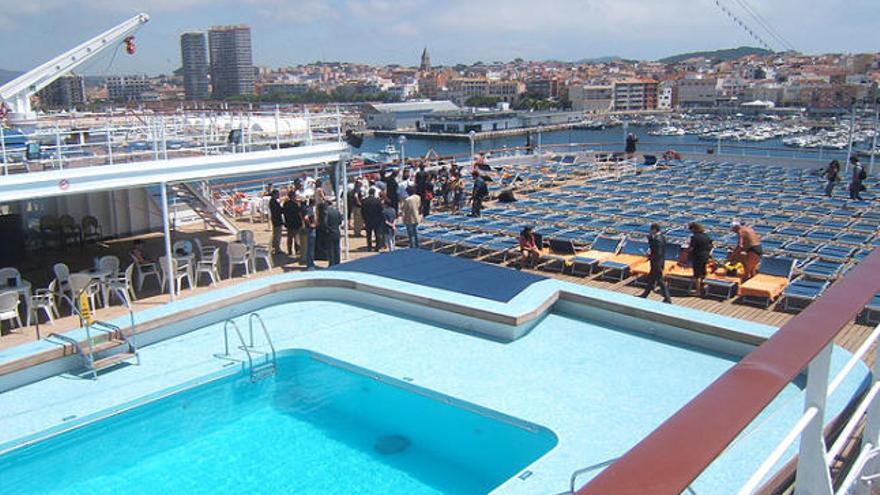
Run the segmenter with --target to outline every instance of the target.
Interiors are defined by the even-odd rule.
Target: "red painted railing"
[[[580,490],[576,495],[644,495],[681,494],[757,416],[836,336],[862,309],[880,288],[880,249],[876,249],[843,279],[835,284],[822,296],[781,328],[768,340],[720,377],[700,394]]]

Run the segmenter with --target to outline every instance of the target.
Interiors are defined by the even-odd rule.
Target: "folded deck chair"
[[[582,273],[578,270],[586,268],[585,274],[591,274],[600,262],[607,260],[617,254],[622,244],[625,242],[626,238],[611,237],[599,235],[592,244],[589,250],[579,253],[571,258],[572,274]]]
[[[572,240],[567,239],[552,238],[547,241],[548,246],[541,249],[541,256],[539,260],[540,268],[554,270],[558,267],[558,271],[564,271],[566,267],[571,265],[572,258],[580,254]]]
[[[630,239],[625,242],[621,248],[620,253],[598,263],[598,267],[602,270],[601,278],[622,281],[630,275],[633,267],[649,260],[646,253],[649,249],[649,244],[645,241],[638,241]]]
[[[780,296],[789,283],[796,263],[795,259],[779,257],[764,257],[761,261],[758,272],[755,276],[743,283],[740,287],[739,293],[743,302],[760,304],[767,308],[774,300]]]
[[[830,281],[839,277],[844,267],[843,263],[820,259],[816,259],[808,263],[802,267],[801,271],[806,278],[823,281]]]
[[[860,317],[860,319],[864,324],[873,326],[874,325],[880,324],[880,293],[877,293],[865,307]]]
[[[789,311],[793,309],[799,312],[813,301],[819,297],[830,284],[829,282],[813,280],[801,278],[790,283],[785,289],[782,294],[783,311]]]

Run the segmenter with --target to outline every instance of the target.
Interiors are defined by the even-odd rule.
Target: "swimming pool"
[[[362,494],[485,494],[555,446],[557,438],[544,428],[460,403],[374,375],[368,377],[339,362],[306,352],[294,352],[279,359],[277,377],[254,383],[237,375],[184,391],[0,457],[0,492],[21,494],[54,493],[66,494],[157,493],[333,493],[354,485]]]
[[[31,434],[34,441],[64,418],[100,419],[101,413],[215,373],[231,373],[213,354],[222,350],[223,320],[231,317],[245,326],[248,312],[257,311],[265,321],[279,350],[307,354],[332,371],[383,377],[392,388],[442,405],[445,397],[458,409],[452,416],[488,418],[500,433],[487,443],[469,438],[470,433],[440,435],[430,450],[442,452],[429,462],[444,481],[435,481],[414,462],[412,473],[395,464],[400,454],[382,455],[376,450],[416,449],[438,421],[419,422],[406,413],[408,400],[380,401],[392,409],[364,410],[365,418],[377,418],[384,428],[349,422],[342,425],[345,434],[329,435],[324,413],[297,418],[332,440],[351,439],[344,447],[352,455],[335,456],[340,471],[320,471],[320,479],[296,476],[317,493],[341,493],[378,487],[386,493],[491,493],[509,495],[555,494],[566,488],[573,470],[597,465],[577,480],[580,486],[629,449],[734,364],[753,347],[743,335],[757,340],[771,328],[551,280],[540,282],[504,303],[358,274],[326,274],[279,276],[274,290],[255,295],[237,287],[166,307],[181,313],[180,321],[163,323],[156,331],[167,334],[162,341],[143,348],[142,364],[111,371],[95,382],[81,382],[57,377],[0,394],[0,450]],[[786,432],[803,407],[802,383],[792,383],[693,486],[697,493],[721,493],[744,480]],[[267,394],[262,400],[272,403],[266,424],[247,427],[263,433],[258,443],[273,443],[283,434],[270,425],[289,405],[274,398],[265,381],[247,389],[245,380],[225,378],[235,383],[234,394],[224,393],[234,422],[259,419],[247,394]],[[170,472],[202,463],[201,451],[228,451],[207,424],[196,423],[209,433],[198,451],[172,450]],[[859,387],[864,374],[846,382],[829,401],[829,417],[839,412]],[[310,376],[309,367],[295,367],[286,353],[274,387],[283,387],[299,373]],[[508,334],[520,336],[508,341],[489,333],[506,320],[527,327]],[[342,276],[357,283],[339,287],[321,286],[317,280]],[[351,417],[358,417],[364,401],[337,403]],[[256,469],[242,460],[226,466],[223,477],[236,479],[231,469]],[[38,460],[48,455],[40,442],[10,455],[28,451]],[[386,464],[364,475],[360,457]],[[114,462],[139,462],[140,450],[114,457]],[[836,348],[831,368],[841,367],[847,355]],[[245,460],[260,454],[234,443]],[[290,493],[281,485],[264,493]],[[438,301],[434,304],[413,299],[413,295]],[[297,465],[286,463],[277,469],[293,470]],[[115,422],[128,413],[95,423]],[[291,280],[304,283],[297,288],[287,285]],[[261,469],[280,465],[264,461]],[[413,479],[422,487],[408,488]],[[192,311],[203,303],[205,312]],[[324,403],[310,398],[313,407]],[[0,475],[0,493],[6,482]],[[198,387],[180,395],[197,393]]]

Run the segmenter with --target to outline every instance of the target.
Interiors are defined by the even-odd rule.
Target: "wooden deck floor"
[[[131,239],[121,239],[104,244],[88,246],[81,250],[76,248],[63,252],[50,252],[30,257],[19,267],[24,278],[32,282],[34,288],[45,287],[51,279],[51,268],[54,263],[64,260],[73,271],[91,266],[93,258],[109,254],[117,255],[125,266],[129,259],[127,254],[131,247]],[[768,309],[736,303],[731,300],[721,301],[691,296],[677,296],[673,293],[674,304],[700,310],[774,326],[782,326],[795,315],[772,308]],[[616,283],[600,280],[596,277],[583,277],[545,271],[535,272],[566,281],[634,295],[639,294],[642,289],[628,284],[627,281]],[[202,230],[200,223],[184,227],[173,235],[175,240],[197,236],[205,242],[217,245],[231,240],[232,236],[223,232]],[[851,351],[857,348],[874,328],[851,322],[839,334],[835,342]],[[144,291],[134,305],[136,311],[168,302],[168,294],[161,294],[152,279],[145,284]],[[31,326],[0,337],[0,350],[35,340],[35,328]],[[260,270],[253,278],[303,269],[295,260],[286,256],[277,256],[275,260],[276,266],[271,270]],[[41,325],[42,336],[52,332],[66,331],[78,325],[78,320],[68,316],[55,321],[54,325]],[[153,257],[158,257],[164,249],[160,233],[140,237],[145,239],[145,250]],[[254,230],[258,243],[268,244],[270,233],[266,225],[241,222],[240,227]],[[351,260],[374,254],[366,251],[363,238],[352,237],[350,247]],[[119,304],[97,310],[97,317],[101,319],[111,319],[125,314]],[[239,277],[227,278],[225,260],[221,257],[221,287],[233,285],[245,279]],[[203,285],[192,289],[185,289],[180,296],[185,298],[213,289]],[[872,350],[867,359],[874,358]],[[650,297],[659,299],[659,294]]]

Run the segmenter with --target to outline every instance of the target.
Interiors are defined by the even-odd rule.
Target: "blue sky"
[[[475,61],[510,60],[514,58],[573,60],[609,55],[650,60],[686,51],[756,45],[749,35],[717,8],[713,0],[277,0],[152,0],[141,1],[95,0],[0,0],[0,69],[29,69],[142,10],[153,18],[137,35],[138,53],[133,57],[118,55],[111,66],[109,54],[89,64],[82,72],[92,74],[144,72],[150,74],[169,72],[180,65],[178,37],[185,30],[206,28],[215,24],[245,23],[252,26],[255,63],[273,67],[319,60],[335,60],[370,63],[417,64],[422,47],[427,44],[435,64],[471,63]],[[749,5],[801,52],[812,53],[880,51],[880,38],[875,31],[880,23],[879,0],[726,0],[722,1],[769,41],[773,41],[743,9],[742,1]]]

